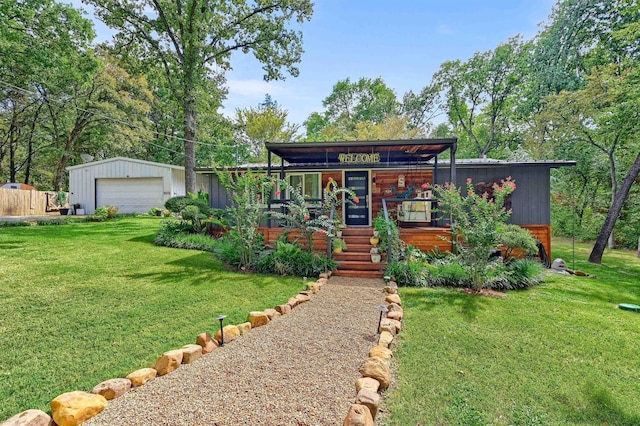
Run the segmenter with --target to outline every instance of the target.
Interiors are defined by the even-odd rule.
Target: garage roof
[[[184,167],[162,163],[160,163],[142,160],[124,157],[115,157],[107,159],[91,162],[81,164],[67,167],[66,169],[69,170],[82,169],[80,168],[91,167],[97,165],[120,161],[135,163],[159,167],[162,167],[180,170],[184,170]]]

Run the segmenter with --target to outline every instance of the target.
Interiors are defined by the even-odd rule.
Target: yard
[[[618,303],[640,304],[640,261],[633,252],[608,251],[601,266],[586,263],[590,246],[578,244],[576,248],[576,268],[597,275],[597,279],[573,276],[549,275],[545,283],[530,290],[509,292],[506,299],[470,295],[454,289],[434,288],[400,288],[405,310],[404,327],[396,354],[396,383],[385,395],[385,425],[589,425],[597,424],[624,425],[640,425],[640,314],[618,309]],[[562,257],[572,267],[571,242],[555,240],[553,258]]]
[[[151,366],[162,352],[195,342],[196,335],[205,331],[214,333],[219,325],[215,318],[221,314],[228,315],[228,324],[244,322],[249,311],[265,309],[284,302],[303,288],[301,279],[239,274],[225,271],[220,263],[207,253],[154,246],[151,241],[159,226],[159,218],[120,218],[102,223],[81,223],[59,226],[0,228],[0,374],[0,422],[24,410],[31,408],[49,411],[49,401],[61,393],[74,390],[88,390],[103,380],[123,376],[139,368]]]

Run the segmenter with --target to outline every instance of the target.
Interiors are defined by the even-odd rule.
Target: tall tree
[[[400,111],[400,106],[395,93],[380,77],[373,79],[363,77],[356,82],[352,82],[349,78],[337,82],[333,87],[332,91],[323,101],[324,113],[313,112],[304,123],[308,140],[354,139],[353,133],[356,128],[357,123],[368,122],[380,125],[387,117],[399,115]]]
[[[180,103],[184,121],[183,128],[186,182],[186,192],[196,192],[195,174],[198,98],[206,80],[210,75],[222,74],[231,68],[230,58],[233,52],[252,53],[262,63],[266,79],[284,79],[283,69],[295,77],[300,71],[293,65],[300,61],[302,52],[302,33],[290,27],[290,21],[295,19],[299,23],[310,19],[312,12],[311,0],[267,1],[193,0],[84,0],[96,7],[96,14],[109,26],[119,31],[115,38],[116,46],[124,49],[133,44],[138,47],[137,52],[153,57],[163,65],[171,94]]]
[[[8,174],[13,181],[20,172],[27,182],[33,177],[31,171],[38,151],[44,151],[60,133],[42,137],[37,135],[46,119],[45,99],[43,93],[58,92],[66,99],[73,96],[67,91],[71,85],[89,79],[97,63],[89,49],[90,43],[94,35],[91,21],[84,18],[70,6],[61,4],[53,0],[31,0],[27,1],[7,0],[0,3],[0,59],[1,103],[0,120],[7,119],[6,134],[0,135],[0,162],[5,153],[9,156]]]
[[[264,142],[288,142],[292,141],[300,126],[298,125],[287,123],[288,111],[279,106],[267,93],[264,101],[256,107],[251,107],[243,109],[237,109],[235,118],[239,131],[239,138],[245,140],[249,148],[251,157],[249,161],[262,162],[266,160],[266,154],[264,150]]]
[[[460,130],[461,136],[469,141],[475,155],[482,158],[497,148],[508,127],[505,122],[510,112],[508,103],[516,88],[520,78],[518,73],[517,60],[520,51],[521,41],[518,36],[492,50],[483,53],[477,52],[467,62],[455,61],[447,61],[441,65],[440,70],[434,75],[432,84],[443,92],[442,109],[447,113],[451,125]]]

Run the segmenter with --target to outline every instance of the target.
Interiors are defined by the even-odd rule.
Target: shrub
[[[465,263],[470,274],[472,286],[477,289],[482,288],[486,280],[485,274],[489,260],[491,251],[499,244],[498,236],[500,227],[504,225],[512,212],[505,207],[505,201],[516,188],[515,182],[509,177],[491,186],[492,196],[487,193],[477,194],[471,179],[467,178],[466,189],[466,197],[461,196],[460,189],[453,184],[448,183],[443,186],[437,185],[434,188],[438,204],[438,212],[452,217],[451,226],[454,244],[460,240],[464,244],[459,246],[461,260]]]
[[[250,245],[247,245],[247,241],[240,236],[236,230],[232,230],[218,240],[213,253],[223,262],[240,270],[247,271],[255,269],[259,253],[263,251],[264,247],[264,236],[260,233],[255,233]],[[251,252],[250,256],[247,252]]]
[[[470,286],[470,276],[466,268],[458,262],[446,262],[436,265],[429,265],[428,269],[429,271],[428,282],[430,286],[464,287]]]
[[[258,260],[257,271],[264,273],[273,273],[281,275],[302,276],[314,276],[326,271],[335,269],[336,262],[324,256],[306,251],[302,250],[299,246],[291,243],[281,241],[277,241],[275,249],[264,251]]]
[[[409,286],[424,287],[429,285],[427,277],[428,274],[425,262],[405,260],[400,261],[394,261],[388,264],[387,268],[385,270],[385,274],[394,278],[397,283],[402,286]]]
[[[163,220],[159,230],[154,239],[154,244],[167,247],[198,250],[213,252],[217,244],[217,241],[207,236],[199,234],[191,234],[185,233],[184,224],[179,221],[173,220]]]
[[[165,202],[165,208],[171,212],[176,214],[180,213],[184,210],[186,206],[195,206],[199,209],[200,213],[206,216],[210,216],[211,210],[207,202],[203,200],[197,198],[193,198],[188,196],[177,196],[169,199]]]
[[[506,224],[498,227],[498,245],[503,246],[504,248],[503,256],[506,261],[510,260],[515,250],[520,248],[526,255],[534,255],[538,253],[536,242],[530,231],[514,224]]]
[[[178,220],[163,220],[160,224],[160,228],[154,239],[154,244],[164,246],[176,248],[191,249],[213,252],[217,244],[216,240],[204,235],[190,233],[191,227],[190,225]]]
[[[106,207],[100,207],[96,208],[93,215],[89,216],[89,221],[100,222],[105,221],[108,217],[108,208]]]

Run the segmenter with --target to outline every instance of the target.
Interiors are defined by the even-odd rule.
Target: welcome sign
[[[380,163],[380,153],[341,153],[337,156],[340,163],[353,164],[373,164]]]

